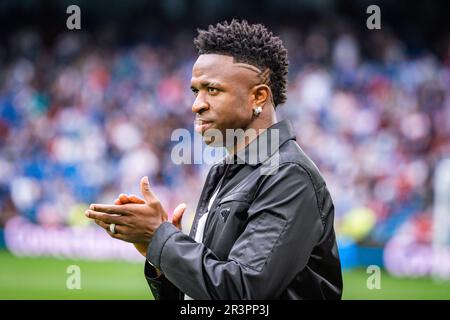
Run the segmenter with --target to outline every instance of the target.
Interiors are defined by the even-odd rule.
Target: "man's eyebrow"
[[[212,81],[203,81],[205,82],[201,82],[200,85],[201,88],[213,86],[219,87],[222,86],[221,83]],[[197,87],[193,85],[191,85],[191,89],[196,89]]]

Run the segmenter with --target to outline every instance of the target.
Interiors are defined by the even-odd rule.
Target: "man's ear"
[[[270,102],[271,92],[271,90],[269,86],[265,84],[260,84],[253,87],[252,91],[253,105],[258,106],[262,106],[268,102]]]

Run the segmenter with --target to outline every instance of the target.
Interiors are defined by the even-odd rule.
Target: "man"
[[[341,270],[333,225],[334,207],[325,183],[319,171],[298,145],[288,122],[277,122],[275,108],[286,100],[287,52],[281,41],[260,24],[251,25],[244,21],[233,20],[200,31],[194,42],[200,54],[193,67],[191,85],[195,98],[192,109],[196,116],[196,130],[202,134],[206,144],[226,146],[229,154],[225,159],[212,167],[206,179],[189,236],[178,230],[185,205],[180,205],[175,209],[173,223],[168,222],[166,211],[152,191],[147,176],[141,180],[141,189],[144,199],[122,194],[115,205],[92,204],[86,215],[95,220],[114,238],[134,243],[137,249],[146,257],[145,274],[155,299],[340,299],[342,292]],[[251,161],[247,161],[253,147],[263,141],[270,145],[268,154],[260,153]],[[227,133],[229,129],[258,132],[255,137],[228,138]],[[271,172],[266,165],[276,158],[276,165]],[[219,139],[209,132],[219,132],[223,138]]]

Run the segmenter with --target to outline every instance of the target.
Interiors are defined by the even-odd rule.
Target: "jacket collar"
[[[280,147],[289,140],[296,140],[296,137],[293,131],[291,123],[287,119],[274,124],[262,132],[243,149],[239,150],[235,155],[226,155],[218,164],[248,164],[254,166],[264,162],[278,152]]]

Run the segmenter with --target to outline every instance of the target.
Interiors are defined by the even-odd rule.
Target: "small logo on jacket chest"
[[[221,208],[219,214],[220,212],[220,215],[224,223],[226,221],[231,210],[232,209],[228,207],[226,208]]]

